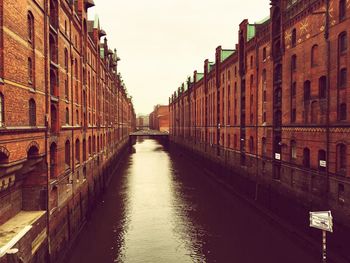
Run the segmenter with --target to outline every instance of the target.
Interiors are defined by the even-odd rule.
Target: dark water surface
[[[191,163],[186,157],[169,153],[155,140],[144,140],[137,143],[134,147],[136,152],[127,157],[119,172],[114,176],[102,201],[98,204],[72,252],[69,262],[97,263],[114,262],[136,263],[140,262],[159,263],[206,262],[240,263],[309,263],[320,262],[316,255],[310,255],[307,249],[298,244],[279,228],[275,226],[243,201],[228,194],[212,181],[196,166]]]

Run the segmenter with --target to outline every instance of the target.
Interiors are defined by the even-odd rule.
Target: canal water
[[[318,255],[313,254],[266,218],[245,202],[228,193],[215,183],[197,166],[180,153],[170,153],[160,144],[156,140],[147,139],[138,141],[134,148],[133,153],[126,157],[120,170],[114,175],[106,193],[94,211],[87,225],[69,256],[68,263],[107,263],[111,262],[130,263],[137,263],[141,262],[154,263],[214,262],[231,263],[310,263],[319,262]]]

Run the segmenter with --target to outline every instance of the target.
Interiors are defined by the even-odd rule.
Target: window
[[[291,160],[295,160],[297,157],[297,150],[296,141],[294,140],[292,140],[290,144],[291,151],[290,155],[291,153]]]
[[[318,65],[318,55],[319,57],[318,50],[318,45],[314,45],[312,48],[311,53],[311,67],[314,67]]]
[[[311,98],[311,82],[308,80],[304,82],[304,101],[309,101]]]
[[[253,68],[253,56],[251,56],[250,59],[250,68]]]
[[[36,104],[34,100],[35,99],[30,99],[29,102],[29,125],[32,126],[36,126]]]
[[[326,98],[327,94],[326,92],[327,90],[327,80],[325,76],[323,76],[319,78],[319,98],[322,99]]]
[[[346,17],[346,11],[347,7],[346,4],[347,6],[346,2],[348,1],[344,0],[340,0],[339,3],[339,21],[343,21]]]
[[[266,112],[263,112],[263,119],[262,120],[264,124],[266,121]]]
[[[344,68],[340,70],[339,81],[339,87],[341,88],[345,88],[347,84],[347,70],[348,69]]]
[[[296,34],[296,30],[295,27],[292,31],[291,42],[292,47],[295,47],[296,45],[297,40],[295,39],[297,39]]]
[[[67,125],[69,125],[69,112],[68,108],[66,108],[65,117],[66,126]]]
[[[29,12],[27,16],[28,30],[28,40],[33,46],[34,42],[34,18],[31,12]]]
[[[310,168],[310,152],[309,148],[304,148],[303,153],[303,166],[306,168]]]
[[[296,97],[296,85],[297,85],[295,81],[292,83],[291,94],[293,99],[294,98]]]
[[[266,47],[263,48],[263,53],[262,58],[263,56],[263,61],[266,61],[267,56]]]
[[[254,87],[253,86],[254,81],[254,77],[252,73],[250,76],[250,88]]]
[[[80,164],[80,143],[79,139],[76,139],[75,148],[75,157],[77,165],[79,162]]]
[[[71,164],[70,163],[70,142],[68,139],[65,144],[65,161],[66,169],[69,169]]]
[[[337,169],[337,173],[341,173],[339,174],[344,175],[346,174],[347,162],[347,148],[345,144],[341,143],[336,145],[336,155]]]
[[[32,59],[30,58],[28,58],[28,83],[31,84],[33,83],[33,70]]]
[[[292,71],[296,71],[297,67],[297,59],[296,55],[293,55],[291,59],[291,69]]]
[[[347,120],[347,104],[345,103],[341,103],[339,107],[339,117],[338,119],[342,121]]]
[[[347,49],[347,36],[346,32],[342,32],[342,34],[341,32],[338,38],[339,52],[341,54],[342,54],[346,53]]]
[[[87,140],[83,139],[83,160],[85,163],[86,159],[86,141]]]
[[[0,93],[0,126],[1,128],[4,124],[4,97],[2,93]]]
[[[237,136],[238,135],[234,134],[234,148],[237,148]]]

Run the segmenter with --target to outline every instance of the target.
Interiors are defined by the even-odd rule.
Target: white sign
[[[312,227],[323,230],[331,232],[333,232],[333,219],[331,213],[331,211],[322,211],[318,212],[310,212],[310,227]]]
[[[320,160],[320,167],[326,167],[326,161],[322,160]]]
[[[276,160],[280,160],[281,158],[281,154],[279,153],[275,153],[275,158]]]

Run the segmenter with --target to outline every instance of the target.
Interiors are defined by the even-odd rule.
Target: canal
[[[100,201],[70,254],[67,262],[74,263],[94,263],[98,262],[105,263],[111,262],[130,263],[146,262],[153,263],[216,262],[231,263],[256,263],[260,262],[307,263],[319,262],[318,255],[312,254],[288,234],[250,206],[244,201],[228,193],[206,176],[203,171],[184,156],[178,153],[170,153],[160,144],[153,139],[140,140],[134,146],[134,150],[125,160],[118,173],[114,175],[106,193]]]

